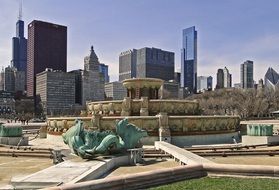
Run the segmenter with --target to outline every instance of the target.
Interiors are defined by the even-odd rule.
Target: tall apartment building
[[[110,79],[110,78],[108,74],[108,65],[103,64],[105,63],[100,63],[99,66],[99,72],[103,73],[105,81],[105,83],[109,83]]]
[[[67,64],[67,28],[68,27],[56,24],[35,20],[28,25],[28,33],[27,56],[27,96],[36,96],[36,74],[43,72],[47,68],[51,68],[54,70],[60,70],[66,73],[67,69],[66,62]]]
[[[16,23],[16,36],[12,38],[12,54],[11,67],[13,67],[17,69],[19,71],[24,71],[24,72],[26,76],[27,62],[27,40],[24,36],[24,22],[22,19],[22,8],[20,4],[20,9],[19,13],[18,20]]]
[[[188,90],[192,92],[196,92],[197,84],[197,31],[195,30],[195,26],[189,28],[187,28],[183,30],[183,37],[181,53],[181,87],[187,88]]]
[[[122,82],[115,81],[115,82],[106,83],[105,86],[105,94],[107,99],[118,100],[123,100],[123,98],[127,96],[127,92],[126,87],[125,89],[122,83]]]
[[[229,71],[226,66],[224,69],[218,69],[217,74],[217,80],[216,89],[229,88],[233,87],[232,86],[232,76],[229,72]]]
[[[252,88],[254,87],[253,70],[253,61],[248,60],[246,61],[242,64],[241,64],[240,68],[241,72],[240,74],[241,88],[247,89],[248,88]]]
[[[201,92],[205,91],[212,90],[212,86],[213,78],[210,76],[198,76],[197,79],[197,92]]]
[[[227,68],[226,66],[223,70],[224,74],[224,88],[231,88],[232,86],[232,75],[230,74],[228,69]]]
[[[137,50],[135,49],[131,50],[130,50],[123,52],[121,52],[119,56],[119,81],[122,81],[126,79],[132,78],[136,78],[136,70],[137,54]]]
[[[36,83],[36,94],[40,99],[44,109],[45,115],[59,115],[69,113],[71,112],[75,105],[75,75],[72,73],[68,73],[61,71],[54,70],[50,69],[46,69],[46,70],[36,75],[37,78]]]

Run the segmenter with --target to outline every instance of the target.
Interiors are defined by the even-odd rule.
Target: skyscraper
[[[100,72],[99,67],[100,63],[98,58],[93,48],[93,46],[91,46],[90,54],[84,58],[84,69],[81,77],[82,81],[82,86],[81,84],[82,90],[81,94],[83,107],[86,103],[86,101],[99,101],[104,100],[105,96],[105,89],[104,91],[105,85],[105,81],[104,76],[102,72]]]
[[[241,71],[240,76],[241,84],[241,88],[247,89],[248,88],[252,88],[254,87],[253,70],[253,61],[248,60],[246,61],[242,64],[241,65],[241,69],[240,69]]]
[[[43,71],[47,68],[51,68],[54,70],[60,70],[66,72],[67,54],[67,27],[65,26],[34,20],[28,26],[28,44],[27,49],[28,47],[27,54],[27,96],[36,96],[36,86],[35,88],[36,80],[36,74],[37,74]]]
[[[24,71],[26,74],[27,58],[27,40],[24,36],[24,22],[22,19],[22,7],[20,3],[20,5],[19,14],[17,23],[16,24],[16,37],[13,37],[12,40],[12,55],[11,66],[16,68],[19,71]]]
[[[156,48],[150,48],[146,47],[137,50],[136,75],[137,78],[158,78],[166,81],[175,79],[174,78],[174,53]]]
[[[232,86],[232,76],[229,72],[229,71],[226,66],[224,69],[218,69],[217,74],[217,80],[216,89],[229,88],[233,87]]]
[[[131,50],[130,50],[123,52],[121,52],[119,56],[119,81],[123,81],[123,80],[136,77],[136,68],[137,54],[137,50],[135,49]]]
[[[217,80],[216,89],[219,89],[224,88],[224,74],[223,69],[218,69],[217,74]]]
[[[228,69],[227,68],[226,66],[223,70],[224,74],[224,88],[231,88],[232,86],[232,75],[230,74]]]
[[[156,48],[151,48],[146,47],[139,49],[135,49],[127,51],[121,53],[119,57],[119,80],[122,81],[122,80],[136,77],[139,78],[158,78],[166,81],[174,79],[174,53]]]
[[[210,76],[206,77],[208,76],[198,76],[197,79],[197,92],[201,92],[209,90],[212,90],[212,84],[213,78]]]
[[[110,79],[109,75],[108,74],[108,65],[103,64],[105,63],[100,63],[99,66],[99,70],[102,74],[103,73],[105,81],[105,83],[109,83]]]
[[[197,31],[195,30],[195,26],[192,27],[188,28],[187,28],[183,30],[183,38],[181,54],[181,87],[186,87],[192,92],[196,92],[197,84]]]
[[[274,69],[270,67],[267,71],[264,78],[264,84],[265,82],[264,86],[271,89],[275,89],[277,86],[279,89],[279,73],[277,73]]]

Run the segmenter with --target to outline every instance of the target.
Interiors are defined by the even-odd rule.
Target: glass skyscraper
[[[240,77],[241,83],[241,88],[247,89],[248,88],[252,88],[254,87],[253,70],[253,61],[248,60],[246,61],[242,64],[241,65],[241,69],[240,67],[241,73]]]
[[[16,24],[16,37],[13,37],[12,42],[12,55],[11,66],[16,68],[19,71],[24,71],[26,74],[27,58],[27,40],[24,36],[24,21],[21,20],[21,16],[19,14],[19,18]]]
[[[187,89],[192,92],[196,92],[197,86],[197,31],[195,30],[195,26],[192,27],[188,28],[187,28],[183,30],[183,40],[181,54],[181,87],[189,88]]]

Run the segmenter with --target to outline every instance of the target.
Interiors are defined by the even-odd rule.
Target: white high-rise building
[[[228,69],[227,68],[226,66],[223,70],[224,74],[224,88],[231,88],[232,86],[232,75],[230,74]]]

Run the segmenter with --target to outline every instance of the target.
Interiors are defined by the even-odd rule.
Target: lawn
[[[232,178],[226,177],[214,178],[206,177],[204,178],[188,180],[171,184],[153,188],[149,189],[152,190],[185,190],[183,189],[192,190],[275,190],[279,189],[279,180],[277,179],[273,179],[251,178]]]

